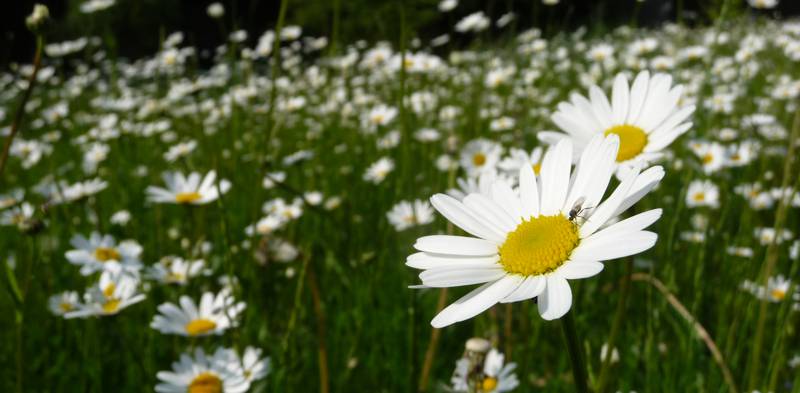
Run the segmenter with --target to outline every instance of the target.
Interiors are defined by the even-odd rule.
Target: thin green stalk
[[[36,78],[41,65],[42,51],[44,44],[44,39],[41,34],[37,34],[36,39],[36,46],[33,64],[33,70],[27,81],[27,86],[19,105],[16,110],[14,120],[11,125],[10,132],[6,140],[0,160],[0,181],[2,180],[2,176],[9,154],[11,145],[19,130],[24,117],[26,105],[36,84],[37,78]]]
[[[284,24],[285,16],[288,4],[288,0],[281,0],[281,5],[279,10],[279,14],[275,30],[275,39],[273,49],[273,62],[270,77],[270,96],[268,112],[268,125],[266,137],[267,146],[265,146],[267,152],[271,153],[272,140],[274,131],[273,123],[277,94],[277,88],[276,81],[278,77],[281,65],[281,60],[280,45],[281,41],[280,36]],[[268,153],[267,158],[271,156]]]
[[[577,392],[582,393],[589,393],[587,373],[585,361],[576,329],[572,309],[560,319],[567,346],[572,367],[573,376]]]
[[[605,391],[609,378],[611,369],[613,349],[622,326],[626,312],[627,299],[630,291],[630,278],[633,271],[633,257],[626,258],[626,272],[623,277],[620,284],[620,293],[615,315],[606,345],[607,345],[607,351],[602,361],[602,365],[595,390],[601,393]]]
[[[789,198],[781,198],[775,214],[774,238],[767,248],[765,259],[759,282],[766,288],[768,278],[772,275],[779,256],[778,240],[782,237],[785,224],[787,219],[790,202]],[[760,302],[756,330],[753,341],[751,356],[749,361],[748,390],[755,390],[758,385],[761,363],[761,351],[767,315],[767,301],[765,297]],[[785,190],[792,182],[792,170],[796,145],[796,141],[800,135],[800,108],[795,113],[791,135],[789,137],[789,145],[784,166],[781,190]]]

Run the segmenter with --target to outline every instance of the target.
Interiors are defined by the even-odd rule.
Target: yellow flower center
[[[541,170],[541,163],[536,163],[538,164],[534,164],[533,167],[534,173],[537,175],[539,175]]]
[[[569,257],[572,251],[579,244],[579,234],[577,225],[562,215],[541,216],[524,221],[513,231],[508,234],[506,240],[499,248],[500,262],[506,272],[527,276],[539,275],[553,271],[563,264]]]
[[[472,159],[474,165],[477,166],[481,166],[485,164],[486,160],[486,156],[482,153],[475,153]]]
[[[631,125],[625,124],[611,127],[604,132],[604,135],[615,134],[620,138],[620,144],[616,161],[619,162],[623,162],[635,157],[642,152],[647,144],[648,140],[647,134],[641,128]]]
[[[68,312],[73,310],[73,308],[72,304],[66,302],[62,302],[59,306],[62,311],[64,312]]]
[[[712,154],[708,153],[702,157],[702,160],[703,164],[708,164],[712,162],[714,158]]]
[[[116,249],[107,247],[99,247],[95,249],[94,254],[95,259],[101,262],[106,262],[110,260],[120,260],[120,254]]]
[[[490,392],[494,390],[497,386],[498,385],[498,381],[496,378],[492,377],[487,377],[482,381],[481,392]]]
[[[779,289],[772,289],[771,294],[772,298],[778,301],[782,301],[785,297],[786,295],[786,291]]]
[[[185,325],[185,329],[188,335],[193,336],[201,335],[209,332],[216,328],[216,323],[210,320],[202,318],[198,318],[191,321]]]
[[[175,199],[177,203],[179,203],[184,204],[193,202],[199,200],[202,196],[197,192],[181,192],[183,193],[178,193],[175,195]]]
[[[704,201],[705,199],[705,194],[702,192],[697,192],[693,197],[694,200],[698,202]]]
[[[119,309],[120,301],[119,299],[114,298],[110,298],[103,304],[102,309],[107,313],[114,313]]]
[[[216,374],[209,372],[203,372],[195,377],[190,384],[187,393],[223,393],[223,385],[221,379]]]

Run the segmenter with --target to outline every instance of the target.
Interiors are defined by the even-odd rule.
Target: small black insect
[[[583,203],[585,202],[585,197],[579,197],[575,202],[572,207],[568,213],[568,217],[569,221],[573,221],[574,222],[577,218],[581,217],[581,213],[585,210],[591,209],[593,207],[583,207]]]

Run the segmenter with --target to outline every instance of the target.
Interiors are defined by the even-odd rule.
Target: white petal
[[[433,327],[440,328],[471,318],[487,309],[495,304],[501,299],[505,297],[517,287],[523,279],[519,276],[515,275],[506,275],[506,276],[492,283],[477,288],[443,310],[430,322]]]
[[[547,276],[547,289],[538,297],[538,307],[541,317],[546,320],[552,320],[560,318],[570,310],[572,301],[572,295],[570,287],[567,280],[555,273]]]
[[[642,71],[636,77],[632,86],[629,107],[629,111],[626,118],[625,123],[630,124],[634,122],[638,117],[647,96],[649,81],[649,71]]]
[[[559,142],[555,147],[550,149],[545,156],[541,170],[542,188],[540,214],[546,216],[558,214],[566,198],[569,184],[572,159],[572,142],[566,139]]]
[[[520,196],[523,218],[527,219],[530,217],[538,217],[540,209],[540,204],[538,188],[535,174],[532,167],[525,165],[520,169],[519,182]]]
[[[418,269],[431,269],[445,267],[489,267],[498,266],[499,255],[479,257],[470,256],[462,257],[450,255],[433,254],[422,252],[417,252],[407,257],[406,264],[407,266]]]
[[[481,194],[471,194],[464,198],[463,204],[473,212],[475,216],[482,218],[487,225],[492,225],[496,230],[500,231],[504,235],[513,230],[517,225],[513,218],[492,200]]]
[[[546,276],[529,276],[511,293],[502,300],[501,303],[507,303],[528,300],[540,295],[546,286]]]
[[[457,255],[472,256],[491,256],[497,254],[498,250],[497,244],[481,239],[468,237],[447,235],[432,235],[419,238],[414,245],[417,250],[431,253]]]
[[[657,239],[657,234],[647,231],[639,231],[637,232],[620,232],[608,233],[601,237],[595,236],[582,240],[578,247],[571,254],[570,259],[577,261],[602,261],[620,258],[642,252],[654,246]]]
[[[444,194],[436,194],[430,198],[431,205],[451,222],[471,235],[496,242],[502,242],[505,238],[503,234],[496,230],[486,225],[481,219],[477,218],[460,202],[454,198]]]
[[[613,123],[619,125],[624,124],[629,108],[629,99],[630,91],[626,77],[621,73],[615,77],[613,88],[612,97]]]
[[[594,236],[602,236],[606,233],[615,232],[633,232],[640,231],[651,225],[661,217],[662,213],[662,209],[653,209],[636,215],[609,226],[595,233]]]
[[[482,267],[476,268],[448,267],[443,268],[431,269],[420,272],[419,276],[424,286],[442,288],[468,285],[481,284],[499,279],[507,274],[501,267],[492,267],[486,268]]]
[[[510,216],[511,216],[515,224],[515,226],[522,222],[523,212],[519,197],[514,192],[509,185],[504,182],[495,182],[492,186],[491,192],[493,200]]]
[[[612,218],[621,214],[637,202],[654,188],[660,181],[664,177],[665,173],[664,169],[660,166],[656,166],[647,169],[639,175],[621,205],[617,209],[612,216]]]
[[[583,240],[588,237],[608,221],[613,215],[613,214],[623,202],[633,185],[639,173],[638,168],[634,168],[609,197],[595,209],[590,217],[580,228],[580,236]]]
[[[568,280],[588,278],[594,276],[602,271],[604,267],[604,264],[594,261],[574,261],[570,260],[565,263],[557,269],[558,274]]]

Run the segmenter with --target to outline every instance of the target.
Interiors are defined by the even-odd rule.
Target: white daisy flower
[[[67,291],[65,292],[51,296],[48,302],[49,308],[54,315],[62,316],[69,312],[76,310],[81,305],[78,293],[74,291]]]
[[[157,281],[164,284],[171,284],[186,285],[190,278],[194,277],[200,274],[205,266],[205,262],[203,259],[191,260],[186,260],[180,257],[174,256],[166,256],[160,260],[157,264],[148,268],[145,274],[146,277]]]
[[[367,170],[364,175],[364,180],[374,184],[378,184],[382,182],[388,174],[392,172],[395,166],[394,162],[391,158],[387,157],[382,157],[377,161],[369,166]]]
[[[588,99],[580,94],[573,94],[569,102],[563,102],[558,105],[558,111],[552,115],[552,121],[565,133],[551,132],[540,132],[537,137],[544,142],[552,144],[563,138],[570,138],[578,152],[582,151],[596,134],[614,134],[620,137],[620,146],[616,159],[622,170],[637,164],[648,164],[662,157],[662,150],[693,125],[687,120],[696,108],[692,105],[680,107],[679,103],[683,90],[682,86],[672,86],[672,77],[665,74],[656,74],[651,77],[648,71],[640,72],[630,88],[625,74],[619,73],[614,80],[612,96],[610,101],[599,87],[591,86]]]
[[[80,266],[80,274],[87,276],[99,271],[136,273],[142,266],[139,258],[142,252],[142,246],[132,240],[125,240],[118,244],[112,235],[102,235],[96,232],[92,232],[88,239],[82,235],[74,235],[69,243],[76,248],[66,252],[65,256],[70,263]]]
[[[516,388],[520,384],[517,376],[513,373],[516,368],[516,364],[512,363],[504,364],[504,355],[495,349],[493,347],[486,355],[483,361],[483,366],[480,375],[476,376],[472,375],[474,367],[470,367],[472,363],[468,356],[458,360],[456,364],[456,369],[451,380],[454,392],[469,392],[474,391],[484,393],[492,393],[507,392]],[[470,390],[470,383],[475,384],[479,384],[476,389]]]
[[[122,310],[145,299],[145,295],[138,292],[139,279],[128,274],[114,273],[105,270],[101,275],[98,284],[90,289],[84,296],[84,304],[78,306],[76,310],[68,312],[63,316],[66,318],[84,318],[92,316],[106,316],[116,314]]]
[[[390,223],[394,226],[395,230],[400,231],[419,225],[424,225],[432,222],[434,218],[433,209],[427,201],[417,200],[412,201],[402,201],[393,206],[391,210],[387,213],[387,217]]]
[[[164,188],[153,186],[148,186],[146,190],[149,201],[157,203],[169,203],[199,205],[206,204],[215,200],[219,197],[216,181],[216,172],[212,170],[201,180],[201,175],[194,171],[187,176],[179,172],[167,172],[163,174],[163,179],[168,188]],[[230,189],[231,185],[229,181],[223,179],[219,181],[219,190],[224,194]]]
[[[196,348],[193,355],[184,353],[177,362],[172,363],[172,371],[159,371],[156,376],[161,382],[155,386],[155,391],[161,393],[243,393],[249,390],[251,381],[246,378],[243,372],[238,355],[231,349],[219,348],[210,356],[206,355],[201,348]]]
[[[688,207],[702,207],[702,206],[714,208],[719,207],[719,189],[711,180],[694,180],[689,184],[686,196],[686,203]]]
[[[0,212],[0,225],[7,226],[16,226],[19,230],[24,231],[31,229],[35,222],[34,218],[35,208],[29,202],[25,202]]]
[[[654,167],[642,172],[635,167],[624,175],[621,183],[607,199],[602,200],[614,169],[620,138],[597,136],[586,147],[571,178],[572,146],[570,139],[559,141],[545,156],[539,181],[529,165],[520,169],[518,193],[500,181],[493,184],[490,197],[480,194],[469,194],[462,202],[441,193],[431,197],[432,205],[451,222],[475,237],[436,235],[419,238],[414,246],[419,252],[408,257],[407,266],[424,270],[419,276],[424,287],[449,287],[477,284],[482,285],[446,308],[434,318],[431,324],[438,328],[471,318],[499,302],[514,302],[538,297],[538,309],[543,318],[549,320],[560,318],[572,307],[572,294],[567,280],[586,278],[597,274],[604,268],[601,262],[642,252],[655,245],[657,234],[643,230],[661,217],[661,209],[651,210],[613,224],[608,224],[654,188],[664,175],[662,167]],[[578,204],[586,209],[575,211]]]
[[[534,173],[538,176],[541,169],[542,158],[544,152],[542,147],[536,147],[529,154],[524,150],[515,148],[511,148],[509,152],[509,156],[500,161],[498,167],[503,171],[510,174],[517,174],[522,166],[529,165],[534,169]]]
[[[502,147],[495,142],[485,139],[476,139],[467,143],[463,148],[460,155],[460,164],[469,176],[476,177],[485,172],[494,171],[502,153]]]
[[[260,348],[246,347],[242,359],[242,366],[243,374],[248,381],[254,381],[262,379],[268,375],[271,370],[271,361],[270,357],[262,358],[262,351]]]
[[[748,4],[752,7],[758,9],[770,9],[774,8],[778,5],[779,1],[780,0],[747,0]]]
[[[237,326],[237,316],[247,307],[243,301],[237,303],[229,291],[223,289],[216,295],[210,292],[205,292],[202,296],[198,306],[189,296],[180,296],[180,306],[168,302],[161,304],[158,308],[160,314],[155,316],[150,326],[164,334],[174,334],[192,337],[224,334],[227,329]]]

